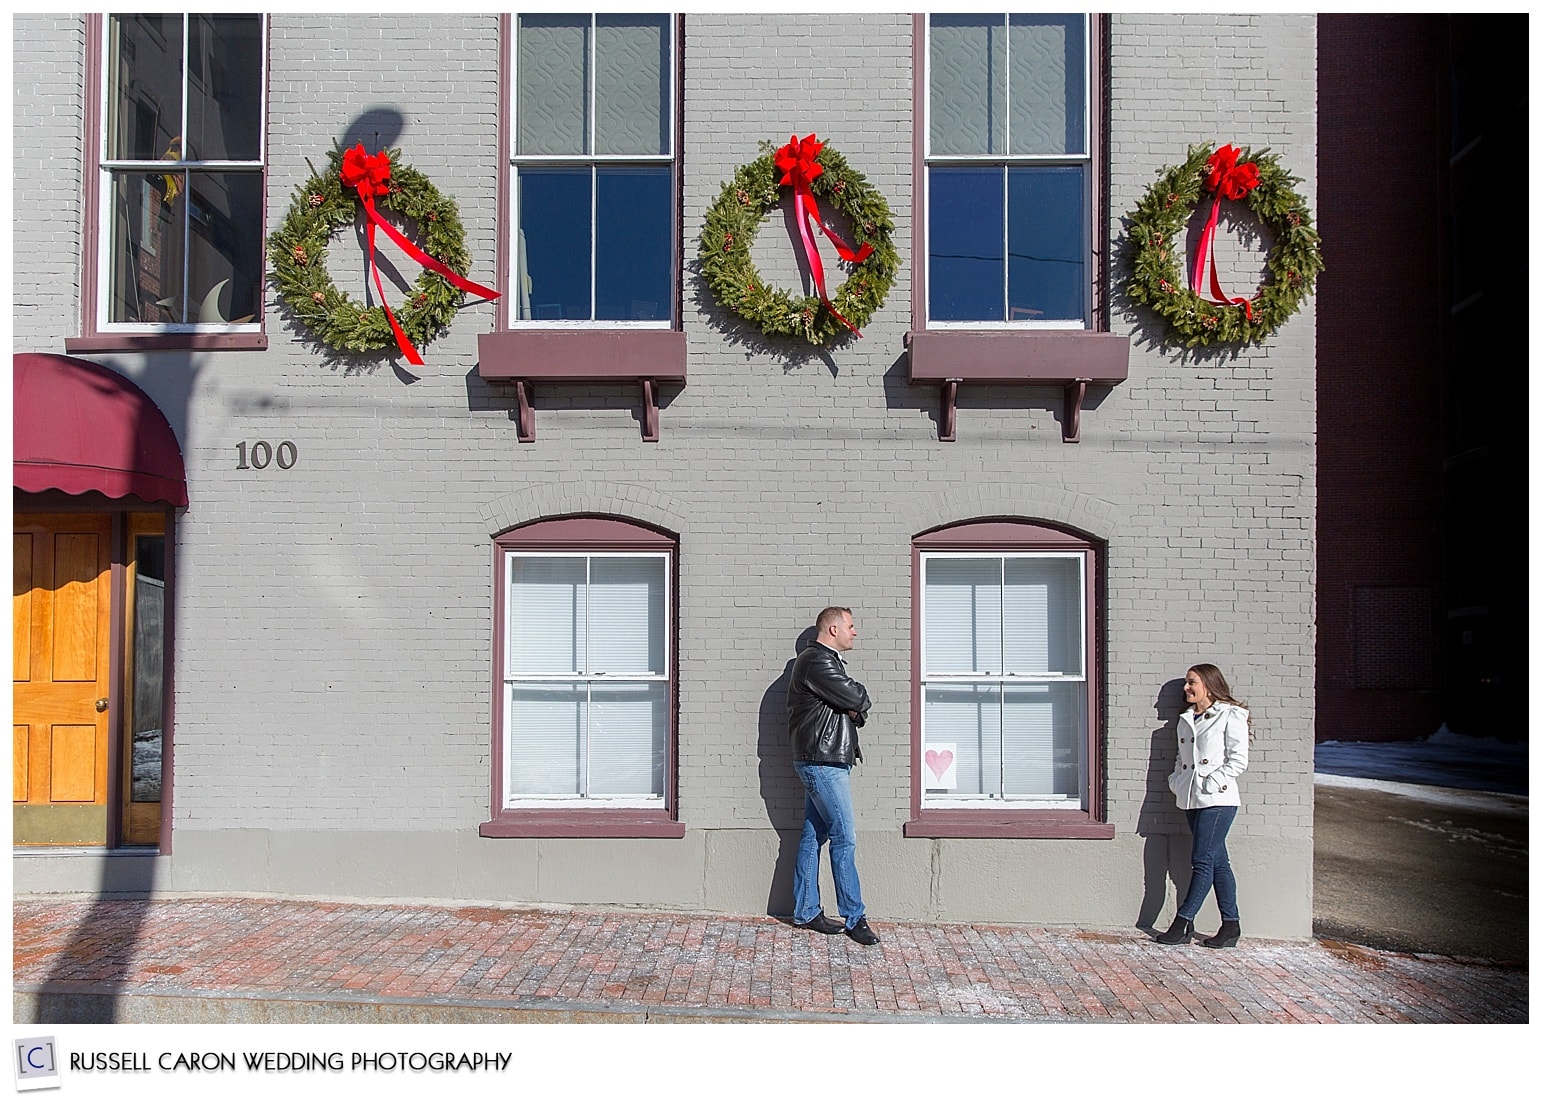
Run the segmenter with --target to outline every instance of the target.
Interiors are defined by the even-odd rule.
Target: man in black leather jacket
[[[841,653],[853,648],[857,633],[849,607],[826,607],[817,618],[815,639],[797,656],[790,675],[787,704],[793,764],[806,789],[805,819],[795,864],[793,924],[826,934],[845,933],[863,946],[880,942],[866,921],[854,859],[856,831],[850,793],[850,768],[861,756],[857,730],[864,724],[871,704],[866,689],[847,673]],[[826,918],[819,901],[819,850],[828,840],[840,922]]]

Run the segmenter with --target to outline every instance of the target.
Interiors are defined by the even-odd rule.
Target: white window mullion
[[[1007,798],[1006,793],[1008,787],[1007,778],[1006,721],[1007,716],[1006,705],[1006,689],[1005,678],[998,683],[997,692],[997,705],[998,713],[997,720],[998,738],[996,788],[995,796],[1004,802]]]
[[[1010,247],[1011,234],[1010,159],[1014,147],[1012,143],[1013,88],[1012,83],[1012,39],[1010,13],[1004,13],[1001,31],[1004,39],[1004,79],[1006,88],[1004,110],[1003,147],[1000,151],[1005,160],[1002,166],[1003,230],[1002,318],[1009,323],[1012,319],[1011,306],[1012,257]]]
[[[1003,267],[1001,284],[1002,292],[1002,316],[1006,322],[1011,322],[1011,277],[1012,259],[1010,247],[1011,233],[1010,165],[1004,162],[1001,166],[1002,179],[1002,216],[1001,221],[1003,233],[1002,243]],[[1010,108],[1007,112],[1007,126],[1010,126]],[[1007,76],[1010,78],[1010,68]]]
[[[591,13],[588,37],[588,47],[589,51],[586,96],[588,107],[586,123],[587,127],[587,147],[585,151],[591,158],[597,156],[599,152],[597,145],[598,87],[597,63],[598,57],[598,23],[596,14]]]
[[[1013,98],[1010,13],[1003,13],[1002,32],[1004,39],[1004,82],[1006,87],[1004,108],[1003,147],[1000,151],[1003,156],[1010,157],[1013,149],[1012,138],[1012,104]]]
[[[590,185],[591,208],[590,213],[590,253],[589,264],[590,286],[589,315],[587,319],[591,321],[596,320],[598,309],[597,297],[598,275],[598,163],[590,165],[591,178]]]
[[[179,132],[182,136],[182,158],[187,160],[189,151],[188,127],[189,79],[190,57],[190,15],[184,14],[182,18],[182,46],[181,95],[181,111]]]
[[[999,609],[997,625],[997,642],[1000,659],[999,677],[995,678],[997,719],[996,783],[992,798],[1006,801],[1007,754],[1005,741],[1006,715],[1006,677],[1008,665],[1007,633],[1008,629],[1008,603],[1006,597],[1006,559],[1003,555],[1000,562],[1000,582],[997,595]],[[1011,112],[1008,108],[1006,125],[1009,143]],[[1008,55],[1007,76],[1010,96],[1010,55]],[[1005,252],[1008,266],[1010,271],[1010,252]],[[1010,49],[1010,33],[1007,33],[1007,48]],[[1003,177],[1004,197],[1007,180]]]
[[[593,632],[593,556],[586,554],[585,562],[584,634],[583,665],[579,670],[584,684],[584,696],[580,784],[579,792],[581,797],[588,798],[590,789],[590,763],[592,756],[593,698],[593,685],[594,671],[591,651]]]
[[[184,168],[179,174],[183,192],[181,221],[182,227],[181,301],[178,323],[189,324],[190,270],[192,265],[191,212],[192,205],[190,179]],[[190,25],[191,15],[185,13],[182,17],[182,53],[180,134],[181,138],[181,159],[187,161],[190,151],[188,120],[190,52],[191,44]]]
[[[583,682],[583,723],[581,739],[580,768],[578,779],[580,797],[588,799],[590,790],[590,762],[592,755],[591,735],[593,698],[592,679],[586,678]]]
[[[598,21],[596,13],[590,13],[589,58],[586,97],[588,102],[587,123],[587,152],[590,158],[590,250],[589,261],[590,289],[588,321],[594,321],[597,315],[598,187],[598,95]]]

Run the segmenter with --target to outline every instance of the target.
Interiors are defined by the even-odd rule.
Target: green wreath
[[[294,318],[328,348],[364,354],[398,346],[384,308],[360,304],[335,285],[324,263],[328,241],[335,231],[354,222],[362,205],[356,192],[343,186],[340,175],[344,151],[334,144],[325,173],[314,172],[296,191],[285,219],[267,240],[277,289]],[[376,208],[417,223],[419,247],[463,277],[470,266],[464,230],[456,203],[440,193],[423,174],[400,162],[400,149],[390,150],[389,184],[376,200]],[[392,311],[412,344],[420,346],[447,328],[465,294],[440,275],[425,268],[403,304]]]
[[[761,142],[762,156],[739,168],[707,211],[700,243],[701,271],[720,306],[753,324],[768,336],[801,336],[815,346],[824,346],[850,332],[817,295],[794,297],[786,291],[769,286],[753,264],[750,253],[757,232],[766,215],[780,203],[781,191],[772,143]],[[894,226],[889,206],[879,192],[837,152],[825,144],[814,160],[823,169],[810,186],[818,200],[849,218],[855,249],[869,244],[872,252],[853,266],[849,275],[830,298],[831,306],[857,329],[865,325],[886,299],[901,260],[892,240]]]
[[[1126,290],[1131,300],[1146,305],[1165,320],[1170,331],[1188,347],[1218,344],[1260,342],[1294,314],[1312,291],[1317,274],[1323,269],[1319,238],[1306,203],[1294,187],[1300,180],[1288,173],[1267,150],[1255,154],[1246,148],[1237,151],[1233,163],[1256,164],[1256,181],[1243,200],[1275,238],[1266,260],[1268,275],[1257,293],[1247,301],[1250,313],[1238,304],[1219,304],[1190,289],[1182,264],[1187,260],[1182,235],[1205,189],[1214,145],[1191,146],[1185,163],[1163,169],[1128,218],[1127,240],[1132,256]]]

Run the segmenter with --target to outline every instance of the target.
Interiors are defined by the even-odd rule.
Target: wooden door
[[[107,842],[110,663],[110,515],[20,515],[13,522],[13,611],[14,841],[19,845],[103,845]]]

